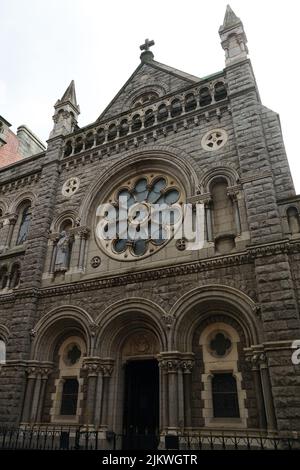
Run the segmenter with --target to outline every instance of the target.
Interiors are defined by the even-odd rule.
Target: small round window
[[[74,366],[80,359],[82,353],[80,348],[78,344],[74,343],[70,343],[66,348],[64,354],[64,361],[67,366]]]
[[[209,338],[208,346],[210,354],[211,354],[215,357],[220,358],[222,358],[228,355],[232,348],[232,342],[228,335],[225,332],[221,331],[217,331],[219,332],[214,332]]]
[[[227,132],[223,129],[214,129],[212,130],[207,132],[203,137],[201,141],[201,144],[204,150],[209,151],[216,151],[223,147],[226,143],[228,139],[228,137]]]

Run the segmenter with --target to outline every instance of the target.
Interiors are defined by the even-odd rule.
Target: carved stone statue
[[[64,230],[60,233],[57,245],[55,263],[55,272],[61,271],[65,271],[68,269],[69,265],[71,249],[72,241],[72,237]]]

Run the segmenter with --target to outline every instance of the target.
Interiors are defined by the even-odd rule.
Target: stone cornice
[[[39,181],[41,175],[41,171],[40,169],[29,173],[20,175],[18,178],[8,178],[7,182],[2,183],[2,185],[0,182],[0,194],[4,194],[8,192],[17,190],[20,188],[28,186]]]
[[[1,302],[8,302],[26,298],[42,298],[75,293],[84,291],[97,290],[107,288],[127,285],[128,284],[170,277],[188,275],[208,270],[253,263],[256,258],[266,256],[271,256],[283,253],[289,254],[300,252],[300,240],[294,241],[283,240],[270,244],[251,246],[245,251],[230,255],[216,257],[198,261],[163,267],[155,269],[140,271],[95,279],[89,279],[67,284],[50,287],[29,289],[18,289],[12,293],[0,295]]]

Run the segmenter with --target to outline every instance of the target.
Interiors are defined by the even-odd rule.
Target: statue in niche
[[[64,230],[60,233],[59,238],[56,247],[55,270],[55,272],[64,271],[68,270],[69,266],[71,250],[72,242],[72,238],[70,234]]]

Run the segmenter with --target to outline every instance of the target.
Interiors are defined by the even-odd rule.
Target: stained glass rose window
[[[97,214],[96,237],[102,248],[115,258],[123,260],[134,260],[142,258],[155,252],[167,243],[172,237],[177,226],[181,221],[181,214],[180,205],[182,201],[183,192],[178,184],[169,176],[158,174],[144,175],[127,181],[112,193],[106,204],[99,206]]]

